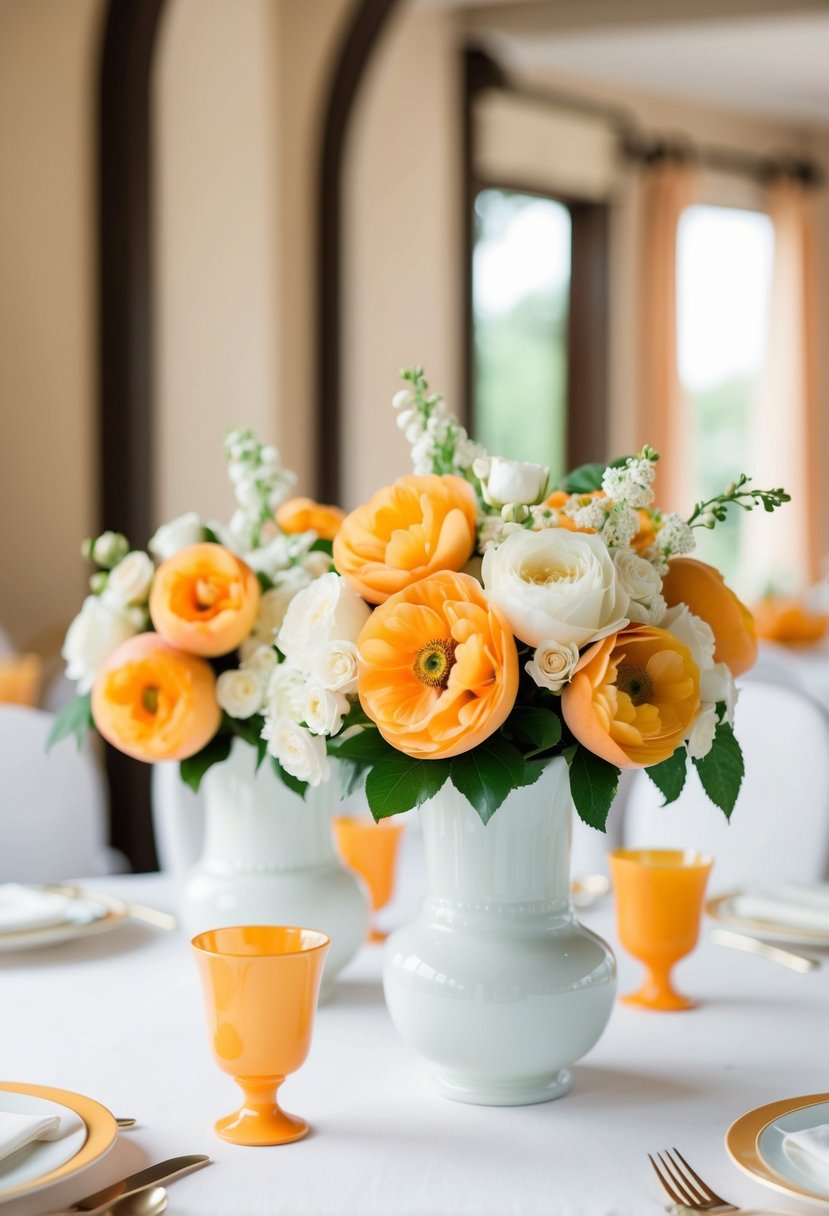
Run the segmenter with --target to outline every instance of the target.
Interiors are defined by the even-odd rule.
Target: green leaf
[[[287,772],[276,758],[272,757],[273,768],[277,775],[286,787],[303,798],[304,798],[308,788],[308,783],[300,780]]]
[[[547,766],[545,761],[533,760],[525,760],[522,777],[517,784],[520,787],[527,787],[535,783],[540,777]]]
[[[55,719],[46,742],[46,748],[47,754],[56,743],[71,734],[75,736],[78,749],[82,747],[89,731],[94,726],[91,711],[91,692],[77,697],[62,709]]]
[[[219,544],[221,543],[215,532],[208,525],[202,525],[203,541],[211,543]]]
[[[578,494],[589,493],[601,489],[602,481],[606,466],[599,463],[587,463],[576,468],[566,475],[561,484],[561,488],[570,494]]]
[[[319,538],[311,545],[310,552],[322,552],[331,557],[333,553],[333,541]]]
[[[368,726],[370,727],[374,725],[364,711],[359,701],[355,701],[350,707],[347,713],[343,718],[340,732],[337,737],[353,726]]]
[[[341,798],[347,797],[362,788],[368,766],[357,761],[342,759],[337,759]]]
[[[577,746],[570,767],[570,781],[572,797],[578,814],[585,823],[604,833],[609,810],[617,791],[620,772],[615,766],[597,756],[584,747]]]
[[[513,713],[509,718],[506,724],[517,743],[532,749],[524,754],[528,758],[554,747],[560,740],[562,731],[560,718],[554,711],[542,708],[526,708]]]
[[[451,779],[456,789],[465,796],[477,812],[483,823],[487,823],[509,794],[523,782],[526,768],[521,753],[505,739],[495,735],[473,749],[454,758],[451,763]]]
[[[704,758],[693,761],[704,789],[711,801],[723,811],[729,820],[736,802],[744,774],[744,761],[740,747],[729,724],[722,723],[717,726],[712,748]]]
[[[328,740],[327,747],[329,754],[338,758],[355,760],[364,764],[375,764],[399,754],[385,740],[377,729],[372,726],[344,740],[339,736]]]
[[[676,749],[672,756],[659,764],[649,767],[644,770],[649,778],[664,796],[663,806],[670,804],[678,798],[685,784],[687,769],[687,751],[684,745]]]
[[[230,753],[232,741],[232,737],[225,734],[217,734],[200,752],[180,762],[180,774],[182,779],[194,792],[198,792],[203,776],[212,765],[226,760]]]
[[[374,765],[368,773],[366,780],[366,794],[369,807],[376,821],[410,809],[434,796],[445,783],[454,762],[439,760],[419,760],[404,755],[390,748],[390,755]]]

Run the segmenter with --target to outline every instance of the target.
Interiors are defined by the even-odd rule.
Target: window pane
[[[571,222],[568,210],[558,202],[511,192],[485,189],[475,198],[476,234],[473,263],[474,374],[474,436],[495,454],[547,464],[557,479],[565,471],[566,435],[566,357],[571,248]]]
[[[684,211],[678,230],[678,356],[680,377],[692,410],[694,489],[695,501],[712,497],[747,467],[752,407],[762,369],[767,326],[773,255],[773,228],[768,215],[723,207],[695,206]],[[719,567],[732,582],[738,571],[743,512],[731,509],[727,520],[712,531],[696,530],[699,557]]]

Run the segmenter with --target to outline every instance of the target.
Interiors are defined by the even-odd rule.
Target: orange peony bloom
[[[595,644],[585,652],[573,678],[562,694],[562,712],[572,733],[586,748],[620,768],[649,767],[669,758],[686,737],[700,706],[699,671],[687,647],[666,630],[647,626],[632,626]]]
[[[648,509],[638,509],[637,513],[639,520],[639,530],[631,542],[631,546],[634,551],[641,555],[654,544],[658,530],[653,513]]]
[[[467,482],[455,476],[409,475],[378,491],[366,504],[347,515],[334,542],[333,556],[336,569],[367,602],[377,604],[426,576],[442,570],[460,571],[474,550],[476,539],[476,503],[473,490]]]
[[[154,577],[149,602],[151,618],[158,633],[174,646],[195,654],[212,657],[226,654],[235,649],[251,632],[257,613],[260,591],[256,576],[246,563],[221,545],[204,542],[185,548],[161,564]]]
[[[220,725],[221,715],[216,696],[216,681],[212,668],[205,660],[172,647],[156,634],[144,633],[130,639],[117,648],[98,673],[92,691],[92,714],[99,733],[119,750],[141,761],[153,763],[166,760],[182,760],[201,750],[215,734]]]
[[[811,644],[820,640],[826,635],[829,619],[825,614],[810,612],[796,597],[768,596],[755,605],[753,612],[757,636],[761,638],[786,644]]]
[[[757,656],[756,633],[752,614],[726,585],[720,572],[710,565],[689,557],[676,557],[670,561],[668,572],[663,579],[663,593],[669,606],[685,603],[693,614],[707,621],[714,633],[716,642],[715,661],[726,663],[735,677],[749,670],[755,663]]]
[[[320,504],[307,497],[297,497],[286,501],[276,511],[276,521],[283,532],[291,534],[314,530],[322,540],[334,540],[346,515],[339,507],[332,505]]]
[[[431,575],[391,597],[373,612],[357,640],[361,658],[358,691],[362,707],[392,747],[418,759],[447,758],[466,752],[494,733],[503,723],[515,703],[518,684],[518,659],[514,638],[502,615],[490,606],[479,583],[466,574],[443,572]]]

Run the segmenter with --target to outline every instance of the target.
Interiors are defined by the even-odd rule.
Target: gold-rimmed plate
[[[825,949],[829,949],[829,931],[788,926],[776,921],[742,915],[736,910],[735,901],[745,892],[733,891],[708,900],[705,906],[706,913],[712,919],[722,925],[750,934],[792,945],[802,945]]]
[[[81,1134],[73,1133],[70,1146],[74,1150],[68,1157],[61,1149],[61,1141],[41,1142],[20,1151],[26,1156],[22,1162],[19,1153],[0,1163],[0,1205],[70,1178],[100,1160],[112,1147],[117,1139],[118,1129],[115,1117],[101,1104],[82,1095],[46,1086],[0,1082],[0,1107],[5,1095],[22,1095],[32,1100],[32,1114],[41,1101],[65,1108],[79,1119],[84,1128]]]
[[[812,1169],[801,1159],[796,1160],[783,1148],[783,1137],[788,1133],[829,1122],[829,1092],[786,1099],[767,1104],[747,1113],[734,1122],[727,1131],[725,1141],[728,1153],[737,1166],[756,1180],[790,1196],[829,1203],[829,1170]]]
[[[127,905],[121,900],[106,893],[79,891],[69,886],[55,886],[48,889],[59,893],[69,900],[77,900],[79,905],[89,905],[89,915],[87,919],[67,920],[59,923],[29,928],[0,931],[0,953],[42,948],[109,931],[125,921],[129,915]]]

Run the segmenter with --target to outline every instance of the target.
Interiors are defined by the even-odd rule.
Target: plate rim
[[[829,947],[829,930],[813,930],[783,925],[779,922],[767,921],[758,918],[741,916],[737,914],[724,912],[721,905],[747,892],[740,889],[734,889],[709,899],[705,905],[705,911],[709,918],[730,927],[751,933],[776,936],[780,940],[818,945]]]
[[[759,1152],[759,1139],[765,1129],[783,1115],[812,1106],[829,1103],[829,1093],[820,1093],[779,1100],[765,1104],[745,1113],[732,1123],[725,1134],[725,1146],[731,1160],[745,1173],[757,1181],[791,1197],[805,1198],[826,1205],[829,1200],[826,1193],[820,1194],[803,1187],[779,1174],[768,1164]]]
[[[106,910],[106,914],[94,921],[77,923],[72,922],[0,932],[0,953],[15,948],[36,948],[39,944],[50,945],[94,935],[114,928],[128,918],[128,908],[126,903],[116,896],[96,891],[75,891],[68,885],[59,889],[55,883],[53,889],[71,899],[86,902],[100,903]]]
[[[118,1136],[118,1126],[113,1114],[99,1102],[78,1093],[52,1087],[18,1082],[0,1082],[0,1092],[14,1092],[42,1098],[59,1103],[73,1111],[82,1119],[87,1129],[86,1140],[73,1157],[48,1172],[6,1191],[0,1192],[0,1203],[31,1193],[73,1176],[106,1155],[114,1145]]]

